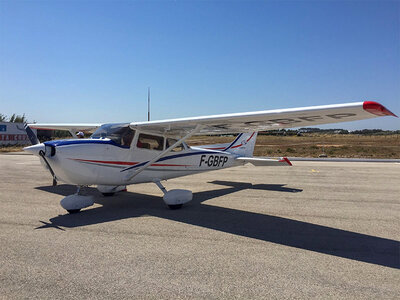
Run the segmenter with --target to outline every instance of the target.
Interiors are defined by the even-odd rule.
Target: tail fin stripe
[[[238,140],[243,134],[242,132],[241,134],[239,134],[236,138],[228,147],[223,150],[224,151],[225,151],[231,148]]]
[[[249,142],[254,135],[255,133],[254,131],[251,136],[248,138],[246,142]]]
[[[232,149],[237,148],[243,146],[243,143],[240,143],[242,144],[236,145],[231,147]],[[246,141],[246,143],[248,143],[254,135],[255,133],[254,131],[253,133]]]

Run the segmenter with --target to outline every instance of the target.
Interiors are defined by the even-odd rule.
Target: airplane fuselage
[[[108,139],[76,139],[71,140],[60,140],[47,142],[34,146],[37,152],[43,149],[47,160],[59,181],[76,185],[123,185],[159,181],[192,174],[236,166],[242,164],[235,160],[237,155],[224,151],[219,151],[185,146],[180,152],[172,152],[158,160],[132,179],[128,179],[130,175],[157,155],[157,151],[137,148],[134,143],[129,147],[123,147]]]

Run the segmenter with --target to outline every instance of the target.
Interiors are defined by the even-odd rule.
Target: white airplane
[[[164,192],[163,200],[171,209],[175,209],[192,200],[192,191],[179,189],[167,191],[160,181],[178,177],[251,163],[256,166],[291,166],[290,161],[285,157],[278,159],[258,158],[252,157],[258,131],[263,131],[351,121],[372,118],[380,116],[397,116],[377,102],[367,101],[353,103],[239,113],[155,121],[109,124],[27,124],[26,129],[33,145],[23,149],[38,156],[43,164],[50,172],[53,178],[53,186],[59,181],[78,186],[76,194],[68,196],[61,200],[61,206],[70,213],[75,213],[94,204],[93,197],[80,194],[80,187],[96,185],[98,190],[106,196],[125,190],[127,185],[140,183],[153,182]],[[193,135],[205,135],[232,134],[239,133],[232,143],[190,147],[184,142]],[[57,140],[40,143],[30,128],[45,129],[68,130],[76,139]],[[90,138],[77,139],[76,131],[94,132]]]

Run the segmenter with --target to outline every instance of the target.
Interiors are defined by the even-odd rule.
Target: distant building
[[[23,123],[1,122],[0,123],[0,145],[26,145],[30,144],[30,141],[28,137],[24,128],[24,124]],[[36,135],[36,131],[34,128],[33,130]]]

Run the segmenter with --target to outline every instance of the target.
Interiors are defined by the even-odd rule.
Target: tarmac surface
[[[163,204],[161,191],[153,184],[128,186],[128,191],[112,197],[102,197],[94,188],[88,188],[86,193],[96,195],[96,204],[78,214],[68,215],[58,203],[64,196],[75,192],[75,187],[68,185],[51,186],[51,178],[33,155],[0,155],[0,299],[100,299],[121,298],[162,299],[303,298],[400,299],[400,163],[298,161],[291,167],[254,167],[249,165],[170,180],[164,184],[168,189],[181,188],[193,190],[194,200],[179,210],[170,210]]]

